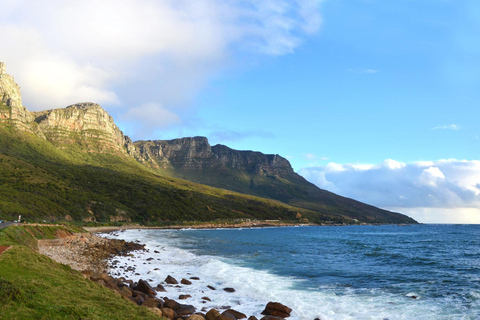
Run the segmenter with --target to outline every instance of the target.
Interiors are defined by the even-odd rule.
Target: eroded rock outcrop
[[[94,103],[79,103],[64,108],[54,109],[32,113],[35,117],[35,121],[38,125],[39,130],[43,133],[46,139],[53,142],[58,145],[66,145],[75,143],[83,147],[88,151],[104,152],[111,151],[126,153],[125,145],[128,141],[121,130],[117,126],[114,122],[113,118],[99,105]]]
[[[10,123],[15,126],[31,132],[31,128],[29,128],[29,123],[33,122],[33,117],[29,111],[23,106],[21,97],[20,88],[12,76],[6,73],[6,64],[0,61],[0,121]]]
[[[265,174],[270,175],[289,174],[293,174],[294,172],[288,160],[278,155],[267,155],[260,152],[246,151],[241,151],[235,150],[223,145],[210,146],[206,137],[191,137],[171,140],[139,141],[135,142],[136,148],[140,154],[148,163],[154,167],[167,169],[170,168],[178,170],[195,171],[218,169],[229,169],[245,171],[252,174]]]

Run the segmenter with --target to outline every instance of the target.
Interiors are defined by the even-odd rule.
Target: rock
[[[215,320],[217,316],[220,316],[220,314],[217,310],[213,309],[209,310],[206,314],[206,320]]]
[[[149,308],[157,308],[162,307],[162,305],[163,301],[158,299],[153,298],[149,298],[141,305],[144,306],[145,306]]]
[[[191,315],[191,316],[186,319],[188,320],[205,320],[205,319],[202,315],[196,314],[195,314]]]
[[[131,297],[133,296],[131,289],[130,289],[127,287],[120,287],[122,288],[118,288],[118,292],[123,296],[128,297],[126,298]]]
[[[176,310],[180,308],[180,304],[174,300],[170,299],[168,300],[166,300],[163,305],[164,307],[174,309],[172,310]]]
[[[215,320],[232,320],[232,319],[234,320],[235,318],[233,316],[229,315],[220,315],[216,317]]]
[[[180,316],[189,315],[195,313],[196,310],[194,306],[190,305],[180,305],[180,308],[177,310],[176,311],[177,315]]]
[[[274,316],[270,315],[267,315],[263,317],[262,316],[261,320],[283,320],[284,318]]]
[[[198,277],[190,277],[191,280],[200,280],[200,278]]]
[[[150,310],[157,315],[157,316],[162,317],[163,315],[162,311],[158,308],[154,307],[156,308],[149,308],[149,310]]]
[[[145,301],[145,299],[140,295],[138,295],[133,298],[133,299],[138,305],[142,305]]]
[[[232,293],[236,291],[235,290],[234,288],[230,288],[228,287],[223,289],[224,291]]]
[[[177,280],[169,275],[168,275],[166,279],[165,280],[166,283],[169,284],[178,284]]]
[[[236,319],[243,319],[248,317],[244,314],[233,309],[228,309],[221,314],[224,315],[231,315]]]
[[[160,284],[158,284],[155,288],[156,291],[159,292],[166,292],[165,288]]]
[[[138,282],[136,290],[139,291],[140,291],[148,295],[150,294],[155,295],[157,294],[155,290],[151,287],[149,283],[141,279]]]
[[[258,320],[255,316],[251,316],[247,319],[250,320]]]
[[[187,285],[191,285],[192,283],[192,282],[184,278],[181,280],[181,282],[182,284]]]
[[[212,286],[208,285],[207,287],[212,290],[216,290],[217,289]]]
[[[265,310],[260,314],[265,315],[269,315],[277,317],[285,318],[290,316],[292,309],[280,303],[276,302],[269,302],[265,308]]]
[[[210,298],[205,296],[205,297],[200,298],[203,300],[211,301],[211,299]]]
[[[180,295],[179,298],[180,300],[184,300],[193,297],[190,295]]]
[[[177,315],[173,309],[169,308],[168,308],[162,307],[164,308],[160,308],[161,311],[163,315],[163,317],[169,318],[169,319],[173,320]]]

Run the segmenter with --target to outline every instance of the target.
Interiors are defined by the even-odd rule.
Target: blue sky
[[[289,159],[295,170],[322,188],[381,207],[406,213],[423,222],[480,223],[480,132],[478,123],[480,118],[480,7],[479,1],[415,0],[239,0],[155,1],[151,0],[59,1],[0,0],[0,35],[2,42],[0,57],[22,88],[24,103],[29,110],[42,110],[87,101],[99,102],[112,116],[123,131],[134,139],[166,139],[198,135],[207,136],[213,144],[221,143],[237,149],[279,154]]]

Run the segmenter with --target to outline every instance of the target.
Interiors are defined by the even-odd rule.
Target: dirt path
[[[11,246],[0,246],[0,255],[4,252],[11,248]]]

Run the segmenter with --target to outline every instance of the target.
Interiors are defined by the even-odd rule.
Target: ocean
[[[263,308],[269,301],[280,302],[293,309],[290,319],[379,319],[383,320],[406,319],[480,319],[480,225],[420,225],[391,226],[300,227],[245,229],[185,230],[128,230],[104,236],[145,243],[149,252],[136,252],[130,257],[116,257],[115,268],[111,268],[112,275],[137,281],[143,278],[155,286],[170,275],[179,280],[196,276],[201,280],[191,280],[193,285],[165,286],[167,291],[159,294],[196,307],[198,311],[216,308],[229,307],[260,319]],[[186,300],[178,300],[180,293],[193,296]],[[227,287],[235,288],[235,292],[229,293],[222,290]],[[136,269],[127,271],[128,266],[132,266]],[[211,301],[202,300],[206,295]],[[208,289],[209,284],[217,290]]]

